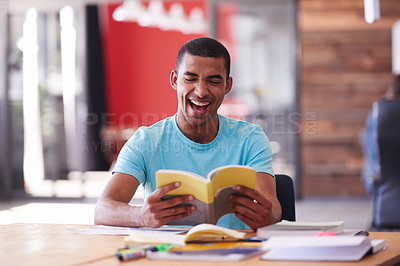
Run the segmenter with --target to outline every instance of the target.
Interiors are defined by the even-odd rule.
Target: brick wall
[[[396,20],[400,18],[400,0],[381,0],[381,20],[373,24],[367,24],[364,19],[363,0],[299,0],[299,25],[302,50],[301,57],[301,97],[300,108],[303,115],[303,129],[311,126],[309,117],[313,119],[315,130],[303,130],[301,136],[302,196],[323,195],[365,195],[365,191],[360,178],[363,162],[363,158],[359,135],[365,124],[365,120],[374,100],[381,96],[392,79],[391,68],[391,27]]]

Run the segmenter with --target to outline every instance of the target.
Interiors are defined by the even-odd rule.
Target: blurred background
[[[210,36],[222,42],[231,53],[234,87],[220,108],[221,114],[259,124],[268,135],[274,152],[273,163],[275,172],[289,175],[294,179],[298,220],[346,220],[348,227],[367,227],[371,222],[372,204],[361,178],[364,160],[360,136],[373,103],[383,95],[394,76],[393,27],[400,18],[400,0],[378,0],[379,18],[367,17],[363,0],[195,0],[127,0],[123,1],[103,0],[0,0],[0,223],[26,221],[32,218],[45,222],[58,218],[66,222],[93,223],[93,206],[109,177],[112,166],[121,147],[139,126],[146,126],[174,114],[177,108],[176,94],[169,84],[169,73],[174,67],[177,52],[183,43],[195,37]],[[133,204],[141,204],[140,191],[133,200]],[[73,217],[64,213],[70,209]]]

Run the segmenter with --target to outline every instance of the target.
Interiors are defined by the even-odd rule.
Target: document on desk
[[[129,231],[150,232],[155,232],[168,235],[173,235],[181,233],[184,233],[188,231],[187,229],[179,228],[164,227],[156,228],[143,228],[123,227],[111,226],[99,225],[94,226],[81,228],[69,228],[68,230],[71,232],[80,234],[101,235],[129,235]]]
[[[344,227],[344,221],[316,222],[310,222],[292,221],[288,221],[284,220],[282,221],[268,226],[262,227],[257,229],[257,236],[261,238],[268,238],[272,236],[310,236],[317,235],[322,233],[329,232],[339,234],[343,233]]]
[[[295,237],[275,236],[269,238],[262,247],[266,252],[261,258],[263,260],[290,260],[313,261],[358,261],[369,252],[377,252],[385,248],[385,240],[372,241],[366,236],[328,236],[316,237],[310,236],[300,237],[302,236]]]

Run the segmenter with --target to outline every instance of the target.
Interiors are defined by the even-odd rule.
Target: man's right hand
[[[130,175],[117,172],[111,177],[97,203],[94,215],[94,220],[95,224],[109,225],[114,226],[143,227],[159,227],[168,223],[174,220],[182,218],[188,215],[195,210],[195,206],[191,205],[181,206],[176,205],[190,202],[195,198],[191,195],[185,195],[179,196],[165,200],[160,199],[169,192],[179,187],[180,183],[172,183],[155,190],[145,201],[143,206],[133,206],[129,204],[139,185],[137,179]]]
[[[145,227],[149,227],[156,228],[164,225],[175,220],[185,217],[191,214],[196,208],[194,205],[178,206],[178,205],[192,201],[195,198],[191,195],[186,195],[178,196],[164,200],[160,199],[169,192],[179,187],[181,183],[177,182],[163,186],[156,190],[145,200],[144,204],[139,212],[140,218],[140,225]]]

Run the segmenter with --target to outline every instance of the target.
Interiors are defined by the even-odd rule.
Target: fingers
[[[258,223],[252,220],[246,216],[245,216],[238,212],[235,212],[235,215],[246,224],[254,231],[258,228],[260,227]]]
[[[154,202],[146,201],[149,205],[149,210],[154,213],[163,213],[162,211],[165,209],[172,209],[179,208],[174,206],[176,206],[183,207],[178,205],[181,205],[187,203],[193,200],[195,198],[191,195],[181,195],[183,196],[178,196],[163,200],[159,199],[158,201],[152,201]],[[179,211],[173,210],[177,213]],[[193,205],[188,205],[191,206]]]
[[[174,206],[189,202],[193,200],[195,198],[191,195],[187,195],[177,196],[162,200],[160,199],[164,196],[169,192],[174,190],[181,186],[179,182],[175,182],[164,186],[156,190],[147,198],[147,202],[152,205],[151,206],[151,210],[155,212],[159,210],[160,209],[170,208]]]
[[[192,205],[177,206],[175,205],[172,207],[165,207],[164,201],[159,204],[145,204],[147,207],[147,211],[143,214],[145,215],[144,219],[148,221],[147,223],[149,227],[159,227],[175,220],[183,218],[190,215],[194,211],[196,210],[196,207]],[[166,200],[167,203],[170,200]],[[166,205],[169,206],[170,204]]]
[[[186,205],[188,206],[183,206],[170,208],[164,209],[154,214],[154,218],[158,219],[169,218],[173,218],[173,220],[177,219],[176,216],[180,216],[182,215],[186,216],[189,215],[196,209],[195,206],[191,205]]]
[[[171,183],[169,184],[159,188],[152,193],[148,198],[149,201],[151,202],[155,201],[159,201],[161,197],[162,197],[167,194],[167,193],[180,187],[180,183],[178,182],[174,182],[176,183]]]
[[[162,200],[161,198],[169,192],[174,190],[180,186],[180,182],[175,182],[161,187],[153,192],[147,199],[144,204],[142,208],[142,218],[145,222],[146,226],[153,227],[157,227],[161,226],[170,222],[187,216],[191,214],[196,208],[195,206],[187,204],[188,205],[181,205],[191,201],[195,198],[191,195],[185,195],[177,196]]]
[[[192,211],[190,206],[185,206],[190,208],[188,212],[186,208],[183,212],[178,210],[177,209],[176,214],[165,216],[164,217],[162,213],[161,212],[153,213],[147,213],[144,218],[143,216],[142,218],[145,222],[142,226],[154,228],[157,228],[175,220],[183,218],[191,214]],[[176,212],[169,212],[170,214]],[[166,213],[164,210],[164,216]]]
[[[268,207],[268,205],[270,205],[272,206],[271,202],[266,199],[265,197],[258,193],[253,189],[248,188],[244,186],[238,186],[240,185],[234,187],[236,188],[234,189],[250,198],[253,203]],[[248,204],[248,202],[245,203]]]
[[[254,230],[259,227],[264,226],[270,223],[272,215],[272,203],[262,195],[256,191],[243,186],[235,186],[235,189],[243,195],[231,195],[230,199],[233,202],[231,206],[235,212],[236,216]]]

